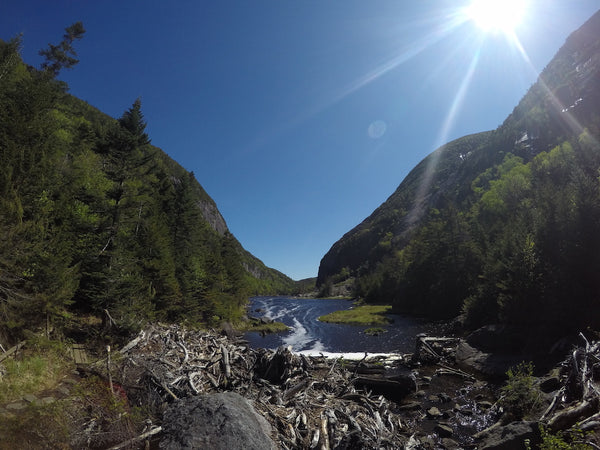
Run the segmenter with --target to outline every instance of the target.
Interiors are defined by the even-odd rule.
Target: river
[[[337,299],[316,299],[277,297],[255,297],[250,299],[249,315],[256,317],[264,317],[289,325],[290,331],[262,336],[256,332],[246,333],[245,337],[252,347],[275,349],[282,345],[291,346],[294,351],[343,353],[349,352],[390,353],[408,353],[414,351],[415,336],[420,333],[435,334],[436,325],[419,319],[400,315],[388,315],[394,321],[390,324],[382,326],[387,332],[374,336],[365,335],[364,331],[371,326],[365,326],[325,323],[317,320],[318,317],[334,311],[351,309],[352,301]]]

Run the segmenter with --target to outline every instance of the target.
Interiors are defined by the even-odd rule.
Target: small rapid
[[[286,332],[262,336],[258,333],[248,332],[245,337],[252,347],[275,349],[281,346],[291,346],[293,351],[314,353],[331,352],[408,353],[414,350],[415,336],[420,333],[435,334],[436,325],[419,319],[400,315],[389,315],[393,322],[389,325],[377,326],[387,331],[376,336],[369,336],[363,332],[371,326],[350,325],[319,322],[318,317],[335,311],[351,309],[353,305],[351,301],[339,299],[317,299],[278,297],[255,297],[250,299],[249,315],[255,317],[263,317],[286,324],[291,329]]]

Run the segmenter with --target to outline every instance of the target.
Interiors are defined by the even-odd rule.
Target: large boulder
[[[524,355],[519,347],[519,343],[522,339],[516,330],[509,327],[496,325],[488,325],[473,332],[465,340],[461,340],[457,347],[455,357],[457,363],[461,366],[480,373],[492,379],[505,378],[507,370],[524,360],[531,360],[533,355]]]
[[[523,350],[523,336],[517,329],[502,325],[496,325],[492,324],[480,328],[471,333],[465,340],[472,346],[479,349],[484,352],[489,353],[516,353]]]
[[[277,449],[271,437],[271,427],[265,419],[256,412],[248,400],[236,393],[226,392],[215,394],[208,394],[195,397],[184,398],[172,404],[165,412],[163,419],[163,436],[160,443],[160,448],[168,450],[201,449],[226,450],[254,450]]]
[[[455,358],[458,365],[472,371],[478,372],[483,375],[491,379],[501,379],[506,377],[506,373],[508,369],[516,365],[524,359],[518,355],[486,353],[472,346],[467,342],[463,340],[457,346]]]
[[[541,442],[541,434],[538,422],[513,422],[507,425],[494,428],[482,436],[482,439],[478,446],[479,450],[525,450],[528,448],[536,448]]]

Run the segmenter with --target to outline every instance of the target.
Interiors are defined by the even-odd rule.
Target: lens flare
[[[521,23],[525,14],[527,5],[525,0],[473,0],[466,12],[468,17],[481,29],[485,31],[497,31],[505,33],[512,33],[517,26]]]

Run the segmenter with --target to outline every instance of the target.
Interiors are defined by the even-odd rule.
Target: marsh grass
[[[236,329],[242,332],[256,332],[269,334],[274,333],[284,332],[289,330],[289,327],[283,323],[274,321],[269,323],[264,323],[259,320],[255,319],[250,319],[249,321],[240,323],[236,325]]]
[[[39,404],[32,404],[18,414],[5,416],[0,423],[0,450],[10,450],[18,448],[38,449],[47,448],[65,449],[69,448],[69,420],[67,408],[68,402],[64,400],[45,405]]]
[[[383,325],[388,324],[392,321],[384,315],[392,310],[390,305],[360,305],[348,310],[336,311],[318,318],[319,321],[330,323],[337,323],[357,325]]]
[[[66,347],[62,344],[40,339],[34,339],[28,341],[23,352],[14,358],[10,358],[0,363],[0,403],[5,403],[17,400],[27,394],[39,392],[54,387],[66,372],[69,366]]]
[[[125,441],[139,434],[145,418],[149,417],[148,412],[130,405],[125,395],[111,393],[107,382],[96,377],[89,377],[81,380],[73,389],[69,397],[46,404],[42,402],[34,402],[16,414],[5,415],[0,421],[0,450],[22,448],[33,449],[107,448],[117,443]]]

